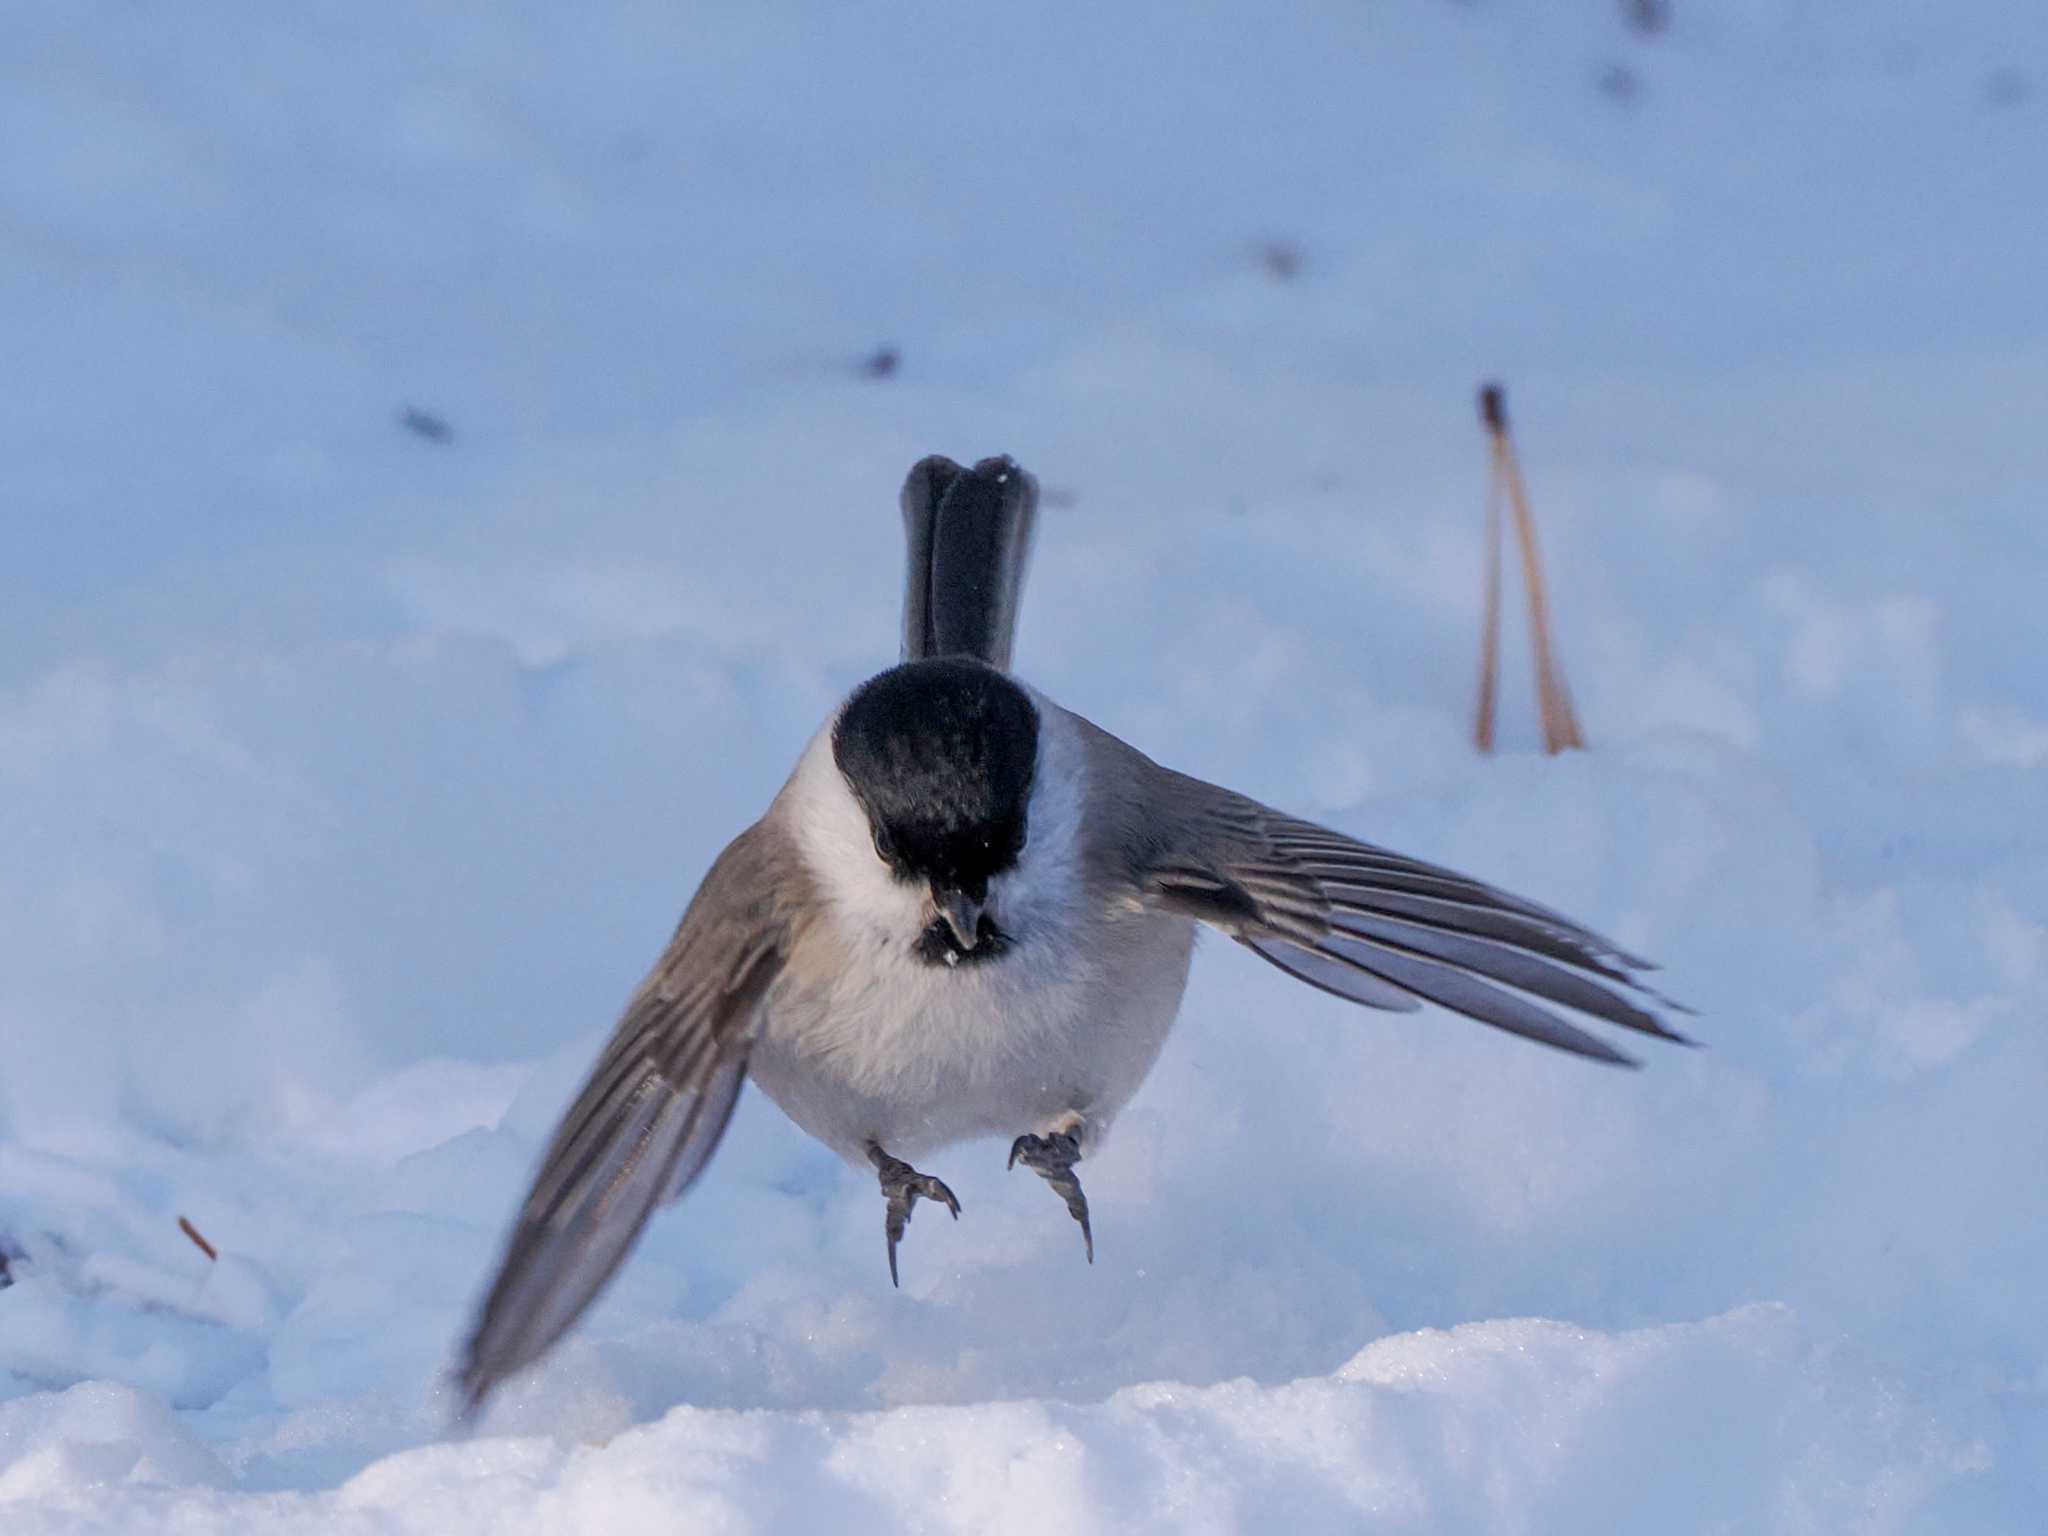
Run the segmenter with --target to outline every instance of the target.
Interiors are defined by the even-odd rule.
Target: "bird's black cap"
[[[1000,671],[965,657],[911,661],[874,677],[854,693],[840,716],[833,738],[835,762],[868,816],[879,853],[903,879],[919,879],[984,900],[989,879],[1013,867],[1024,845],[1038,741],[1038,714],[1025,691]]]

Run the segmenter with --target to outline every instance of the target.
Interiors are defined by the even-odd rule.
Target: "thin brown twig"
[[[1500,438],[1495,437],[1486,500],[1483,609],[1480,670],[1474,725],[1474,743],[1481,755],[1490,755],[1494,747],[1494,725],[1497,695],[1500,602],[1499,573],[1502,534]]]
[[[1492,750],[1493,650],[1497,643],[1499,537],[1497,524],[1500,497],[1503,490],[1514,514],[1528,604],[1540,715],[1546,753],[1555,754],[1567,749],[1584,749],[1585,743],[1553,646],[1547,601],[1533,518],[1507,420],[1503,386],[1491,382],[1480,389],[1480,409],[1492,451],[1488,511],[1489,517],[1487,614],[1482,639],[1483,650],[1480,715],[1474,737],[1483,753]]]
[[[1540,557],[1522,475],[1510,441],[1503,435],[1507,490],[1516,521],[1523,561],[1545,749],[1552,754],[1568,749],[1584,749],[1585,743],[1554,650]]]
[[[178,1227],[210,1261],[217,1261],[219,1256],[217,1250],[196,1228],[187,1218],[181,1215],[178,1219]]]

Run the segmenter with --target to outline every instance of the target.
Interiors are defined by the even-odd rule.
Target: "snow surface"
[[[593,4],[575,7],[13,6],[0,59],[0,314],[12,382],[0,424],[0,1374],[0,1521],[12,1532],[821,1530],[2039,1531],[2048,1517],[2048,925],[2048,671],[2042,667],[2048,11],[1987,0],[1677,0],[1664,35],[1633,35],[1605,0],[1223,5]],[[1017,454],[1048,486],[1019,664],[1032,681],[1167,761],[1554,904],[1661,961],[1709,1047],[1608,1073],[1443,1017],[1349,1010],[1207,944],[1176,1040],[1088,1175],[1099,1248],[1091,1270],[1059,1203],[981,1144],[935,1162],[965,1213],[914,1227],[890,1291],[873,1188],[750,1096],[719,1159],[570,1341],[455,1442],[439,1378],[551,1122],[716,849],[760,809],[833,699],[894,657],[899,477],[925,452]],[[1502,757],[1470,755],[1482,467],[1472,388],[1507,378],[1589,753],[1541,757],[1513,612]]]

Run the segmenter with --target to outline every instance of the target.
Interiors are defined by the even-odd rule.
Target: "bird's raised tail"
[[[1007,671],[1034,529],[1038,487],[1035,479],[1006,457],[986,458],[968,469],[936,454],[919,462],[908,475],[901,494],[907,549],[903,660],[969,655]]]

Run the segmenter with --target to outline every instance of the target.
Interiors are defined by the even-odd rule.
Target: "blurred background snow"
[[[8,9],[0,82],[0,1116],[0,1516],[12,1530],[809,1530],[822,1519],[901,1529],[2032,1531],[2047,1507],[2048,670],[2042,666],[2048,12],[2003,0],[1069,4],[141,7],[123,2]],[[901,474],[927,452],[1016,454],[1049,492],[1018,656],[1029,679],[1168,762],[1547,901],[1661,960],[1709,1048],[1605,1073],[1438,1015],[1374,1016],[1319,998],[1224,945],[1204,946],[1181,1030],[1090,1175],[1100,1261],[994,1143],[943,1160],[964,1218],[916,1228],[890,1292],[872,1187],[751,1097],[711,1172],[567,1345],[451,1445],[438,1379],[553,1117],[718,847],[760,810],[838,695],[894,658]],[[1470,755],[1483,459],[1471,392],[1507,379],[1589,754],[1543,758],[1512,609],[1501,758]]]

